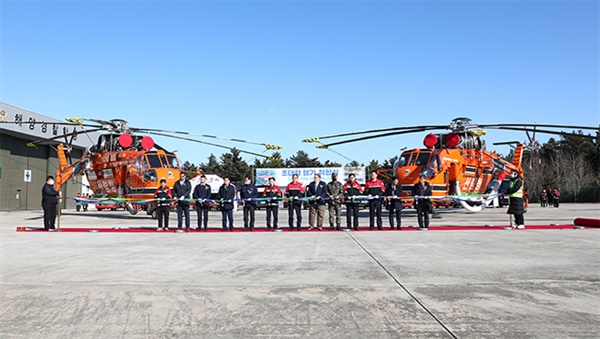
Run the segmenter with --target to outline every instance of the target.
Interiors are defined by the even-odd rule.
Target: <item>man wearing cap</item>
[[[340,231],[341,225],[341,202],[340,198],[342,197],[344,192],[342,183],[337,180],[337,173],[333,172],[331,175],[332,180],[327,185],[327,195],[329,198],[328,204],[329,218],[329,230],[334,230],[334,222],[335,220],[336,229]]]
[[[59,198],[62,196],[61,192],[56,190],[54,186],[55,181],[53,176],[48,176],[47,180],[42,189],[42,203],[41,203],[44,213],[43,219],[44,223],[44,229],[47,231],[51,231],[55,230],[55,222],[57,214],[58,202]]]
[[[511,227],[519,229],[525,228],[524,223],[524,219],[523,215],[525,212],[524,208],[523,191],[523,179],[519,176],[519,172],[515,169],[512,169],[510,177],[510,185],[506,193],[508,194],[509,200],[509,206],[507,214],[514,214],[514,223]]]
[[[429,223],[429,213],[431,209],[431,202],[429,198],[432,194],[431,185],[425,181],[426,177],[425,175],[420,175],[418,183],[414,185],[412,190],[412,194],[414,198],[414,202],[417,212],[418,223],[421,230],[428,229]]]
[[[169,230],[169,220],[170,204],[170,200],[173,196],[171,190],[166,184],[166,180],[164,178],[160,180],[160,185],[154,193],[154,197],[157,201],[157,210],[156,208],[158,222],[158,226],[157,231]]]

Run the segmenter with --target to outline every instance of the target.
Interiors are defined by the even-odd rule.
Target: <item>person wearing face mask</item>
[[[41,203],[44,213],[43,219],[44,223],[44,229],[47,231],[51,231],[55,230],[55,223],[57,214],[58,202],[59,198],[62,196],[61,192],[56,190],[54,186],[55,181],[53,176],[48,176],[45,184],[42,189],[42,203]]]
[[[178,226],[178,230],[181,230],[182,228],[183,217],[185,216],[186,227],[186,231],[189,231],[190,223],[189,202],[184,200],[190,198],[191,193],[191,183],[186,178],[185,173],[181,172],[180,175],[180,180],[175,183],[173,189],[173,194],[175,199],[177,199],[177,208]]]
[[[510,185],[506,193],[508,194],[509,200],[509,206],[507,214],[514,214],[514,223],[511,227],[519,229],[525,228],[524,223],[524,219],[523,215],[525,212],[524,206],[523,191],[523,180],[519,173],[516,169],[512,169],[510,177]]]

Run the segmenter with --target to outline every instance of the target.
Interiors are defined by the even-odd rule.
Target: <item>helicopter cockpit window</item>
[[[158,155],[154,154],[147,154],[146,156],[149,164],[150,166],[150,168],[161,168],[162,166],[159,158]]]
[[[173,155],[167,155],[168,162],[167,163],[170,168],[179,168],[179,164],[177,158]]]
[[[145,172],[144,171],[143,178],[144,180],[154,182],[158,181],[157,174],[155,170],[152,169]]]
[[[395,164],[395,168],[397,168],[405,166],[408,164],[408,159],[410,155],[410,154],[408,155],[401,155],[399,159],[397,160]]]
[[[411,165],[422,166],[428,164],[428,161],[431,154],[430,152],[421,152],[417,157],[413,157],[411,160]]]

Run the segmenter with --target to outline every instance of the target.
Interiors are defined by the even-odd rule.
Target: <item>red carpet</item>
[[[157,232],[155,227],[134,227],[112,228],[92,228],[86,227],[78,228],[70,227],[60,228],[60,232],[67,233],[89,232],[96,233],[157,233],[155,234],[167,233],[166,231]],[[503,230],[507,228],[507,224],[502,226],[430,226],[428,231],[452,231],[475,230]],[[210,233],[214,232],[223,233],[249,233],[272,232],[263,227],[257,228],[252,232],[246,231],[242,228],[236,227],[233,232],[224,231],[220,228],[210,228],[205,232],[199,232],[193,229],[187,233],[195,234]],[[515,231],[538,230],[546,230],[569,229],[580,228],[572,224],[565,224],[563,225],[526,225],[525,229]],[[395,230],[390,230],[388,226],[381,231],[376,229],[371,230],[367,227],[361,227],[359,232],[396,232],[419,231],[418,227],[403,227],[401,231]],[[305,233],[342,232],[338,230],[330,231],[326,228],[322,231],[314,230],[310,231],[306,228],[302,228],[302,231],[291,231],[287,227],[280,228],[282,232]],[[30,227],[18,226],[16,232],[46,232],[42,227]],[[175,233],[176,229],[170,229],[168,233]]]

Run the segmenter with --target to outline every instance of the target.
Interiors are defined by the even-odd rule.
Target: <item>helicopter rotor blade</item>
[[[171,133],[201,137],[217,139],[230,141],[255,145],[264,146],[268,150],[281,150],[284,146],[281,146],[259,142],[250,141],[241,139],[223,137],[212,135],[200,134],[182,131],[162,130],[157,129],[139,128],[132,128],[133,131],[142,132],[142,133],[146,132],[148,133],[152,132],[165,133]]]
[[[575,130],[597,130],[599,127],[587,126],[582,126],[564,125],[542,124],[532,123],[534,124],[521,124],[510,123],[506,124],[478,124],[479,127],[484,128],[489,128],[512,127],[521,127],[521,131],[526,127],[534,127],[553,128],[557,128]]]
[[[101,128],[96,128],[98,129],[93,129],[82,131],[75,131],[60,135],[50,138],[40,139],[27,143],[28,146],[34,147],[37,145],[44,144],[52,141],[56,141],[57,139],[64,138],[67,140],[66,138],[70,136],[72,137],[70,142],[66,142],[68,144],[73,141],[75,136],[99,131],[103,129]]]
[[[532,143],[532,139],[530,135],[528,130],[525,128],[525,132],[530,144]]]
[[[509,141],[505,142],[496,142],[492,144],[494,145],[509,145],[520,144],[520,142],[518,141]]]
[[[420,132],[424,131],[428,129],[438,129],[431,126],[428,128],[423,127],[418,129],[398,131],[394,132],[379,134],[351,139],[341,141],[322,145],[325,149],[326,148],[343,144],[371,139],[398,135],[402,134],[406,134]]]
[[[596,139],[599,137],[597,136],[580,134],[569,132],[561,131],[557,131],[547,130],[537,129],[538,134],[539,133],[549,134],[560,135],[566,135],[585,138],[592,139]],[[521,131],[525,130],[523,128],[509,127],[503,126],[505,127],[486,127],[489,128],[505,130]]]
[[[208,145],[212,146],[227,149],[231,151],[235,148],[225,146],[223,145],[211,143],[195,139],[178,136],[171,135],[157,132],[148,132],[146,133],[150,134],[167,137],[177,139],[189,141]],[[241,152],[242,153],[244,153],[252,155],[269,159],[270,157],[263,154],[256,153],[239,149],[237,150]]]
[[[340,134],[330,135],[313,138],[308,138],[303,140],[302,142],[308,142],[306,143],[315,142],[321,142],[318,140],[323,139],[334,138],[346,136],[365,134],[384,132],[396,131],[411,130],[423,128],[424,130],[435,129],[447,129],[449,125],[424,125],[420,126],[410,126],[396,127],[380,129],[376,129],[363,131],[342,133]]]

